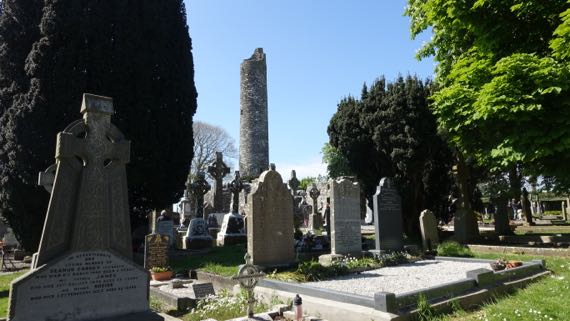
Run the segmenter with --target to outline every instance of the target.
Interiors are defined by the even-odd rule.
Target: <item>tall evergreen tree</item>
[[[371,194],[382,177],[394,177],[402,196],[405,228],[408,235],[418,235],[418,218],[421,210],[428,208],[442,214],[446,207],[446,198],[451,186],[450,170],[451,154],[443,140],[437,135],[435,119],[428,107],[427,98],[430,94],[431,86],[429,82],[425,84],[415,77],[400,77],[393,83],[388,83],[382,78],[374,82],[368,90],[363,90],[361,100],[343,100],[339,105],[339,109],[331,120],[329,127],[329,136],[331,144],[348,159],[351,170],[355,172],[363,184],[367,194]]]
[[[34,231],[26,233],[30,223],[43,222],[46,207],[45,192],[34,186],[38,172],[53,162],[56,133],[78,117],[82,94],[86,92],[113,97],[115,109],[113,121],[131,141],[131,160],[127,168],[131,211],[135,222],[149,209],[169,206],[176,198],[177,191],[182,187],[193,155],[192,118],[196,108],[196,92],[193,79],[193,61],[183,0],[165,1],[131,1],[127,0],[105,1],[46,0],[41,23],[41,38],[34,45],[26,64],[26,69],[31,78],[30,86],[23,101],[13,107],[16,112],[12,114],[1,134],[7,143],[2,149],[9,159],[7,165],[0,169],[2,176],[7,178],[0,185],[0,192],[6,200],[0,209],[27,249],[33,250],[37,245],[41,234]],[[26,218],[22,219],[22,213],[28,213]],[[30,203],[38,204],[32,208]]]

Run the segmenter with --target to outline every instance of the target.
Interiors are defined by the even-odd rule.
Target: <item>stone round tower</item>
[[[240,73],[240,140],[239,167],[242,177],[257,176],[263,171],[267,169],[269,164],[268,125],[267,80],[267,75],[266,56],[262,48],[257,48],[249,59],[245,59],[241,64]]]

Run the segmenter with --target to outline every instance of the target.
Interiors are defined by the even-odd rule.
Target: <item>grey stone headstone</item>
[[[328,180],[331,187],[330,221],[331,235],[331,253],[333,254],[361,256],[362,250],[360,208],[360,187],[358,183],[353,181],[349,178],[342,178],[338,180]]]
[[[420,227],[422,238],[422,242],[424,251],[432,251],[436,249],[439,244],[439,238],[437,226],[437,221],[435,215],[430,210],[425,210],[421,212],[419,220],[420,220]]]
[[[56,160],[56,173],[39,248],[34,261],[35,268],[11,284],[9,315],[8,319],[12,321],[43,320],[87,320],[110,319],[128,314],[149,312],[148,291],[148,272],[132,262],[132,250],[125,164],[129,162],[130,152],[130,143],[110,121],[113,110],[112,98],[84,94],[81,111],[83,118],[72,123],[57,137]]]
[[[373,197],[375,231],[376,241],[376,250],[385,251],[399,251],[403,250],[403,227],[401,198],[397,189],[390,178],[385,178],[381,179],[376,192]]]
[[[293,215],[293,201],[292,196],[283,181],[281,175],[276,171],[271,169],[262,173],[257,183],[248,196],[246,211],[248,253],[250,254],[253,264],[267,266],[282,265],[289,264],[295,260],[293,234],[294,230]]]

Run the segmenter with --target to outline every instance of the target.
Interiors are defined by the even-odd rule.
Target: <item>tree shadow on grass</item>
[[[9,290],[2,290],[4,291],[0,291],[0,298],[4,298],[9,296]]]

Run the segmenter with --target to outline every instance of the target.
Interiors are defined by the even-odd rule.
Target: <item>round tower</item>
[[[260,173],[268,168],[269,162],[268,131],[267,77],[266,56],[262,48],[257,48],[249,59],[246,59],[242,62],[240,70],[240,136],[239,167],[242,177],[259,176]]]

